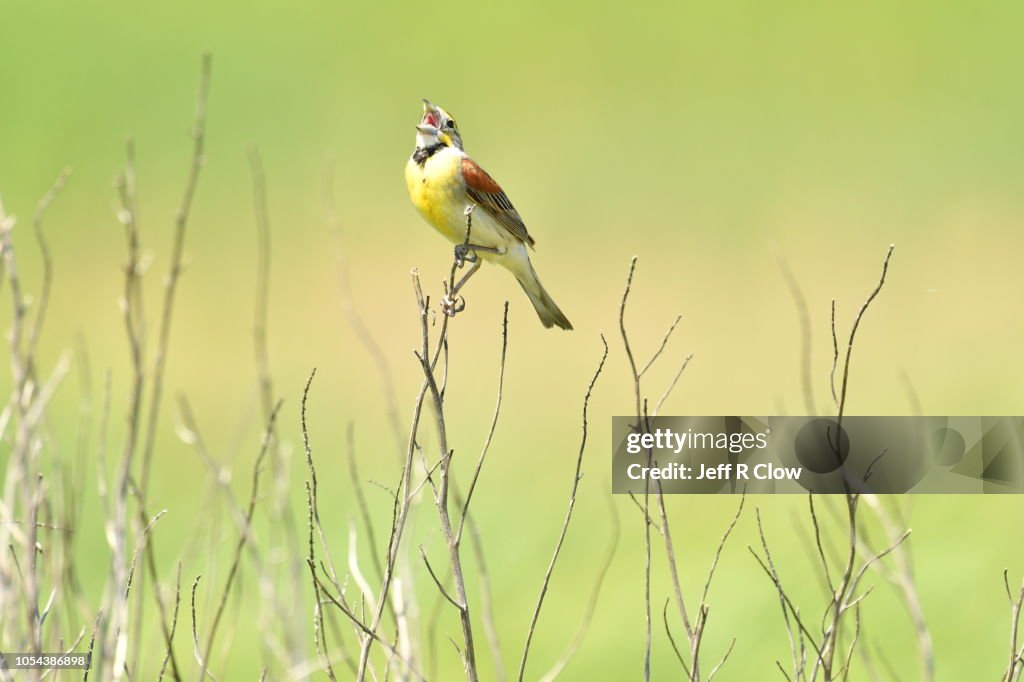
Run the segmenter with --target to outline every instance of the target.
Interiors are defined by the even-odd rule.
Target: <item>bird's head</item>
[[[416,126],[417,132],[417,148],[427,148],[437,145],[450,146],[459,149],[463,149],[463,143],[457,126],[453,117],[445,110],[424,99],[423,104],[423,113],[420,123]]]

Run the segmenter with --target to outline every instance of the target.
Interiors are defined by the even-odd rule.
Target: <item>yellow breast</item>
[[[464,238],[463,228],[465,207],[469,204],[461,177],[462,154],[455,149],[447,148],[433,155],[421,166],[411,159],[407,163],[405,175],[410,198],[413,204],[427,222],[453,243],[461,243]]]

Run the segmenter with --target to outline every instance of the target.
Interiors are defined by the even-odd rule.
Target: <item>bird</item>
[[[457,297],[460,289],[485,261],[502,266],[513,274],[531,302],[544,327],[572,330],[572,325],[542,285],[532,265],[529,252],[535,247],[535,240],[528,232],[523,220],[502,188],[485,170],[464,151],[462,138],[454,118],[445,110],[424,99],[422,117],[416,128],[416,146],[406,165],[405,176],[411,202],[427,223],[455,245],[455,259],[460,268],[466,262],[473,264],[458,283],[451,287],[442,307],[445,313],[452,316],[465,306]]]

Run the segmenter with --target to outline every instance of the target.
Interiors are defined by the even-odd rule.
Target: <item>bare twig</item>
[[[205,139],[207,107],[212,66],[212,56],[207,52],[202,57],[201,76],[196,102],[195,117],[191,132],[193,146],[188,175],[182,199],[175,217],[175,228],[170,267],[164,283],[164,295],[161,319],[152,379],[149,416],[139,486],[144,495],[148,488],[149,473],[162,394],[163,380],[170,335],[174,304],[178,281],[183,268],[185,234],[201,170],[205,162]]]
[[[462,507],[462,511],[456,538],[457,543],[461,542],[463,527],[467,517],[471,500],[493,438],[499,418],[502,402],[508,339],[508,318],[509,302],[505,301],[503,310],[502,327],[502,338],[496,401],[494,413],[478,459],[471,478]]]
[[[672,392],[693,358],[692,352],[684,360],[679,369],[662,395],[657,402],[651,416],[654,417],[660,414],[661,408]]]
[[[858,595],[858,587],[867,570],[878,561],[897,549],[909,534],[909,530],[892,539],[891,545],[882,551],[871,554],[857,567],[857,555],[864,543],[857,513],[861,492],[851,487],[851,482],[842,471],[844,489],[846,537],[845,555],[834,573],[828,559],[821,527],[812,496],[808,500],[816,547],[825,582],[830,593],[829,602],[822,617],[821,640],[819,645],[804,625],[799,613],[781,583],[770,554],[759,512],[757,519],[764,559],[751,549],[759,564],[772,581],[779,595],[791,647],[794,680],[816,679],[820,671],[826,680],[848,677],[853,656],[860,634],[860,605],[871,589]],[[857,332],[864,315],[883,287],[894,247],[890,246],[885,257],[878,283],[861,306],[851,327],[842,369],[840,390],[836,391],[836,373],[839,366],[839,356],[835,301],[832,301],[830,325],[833,343],[833,360],[829,378],[833,399],[837,410],[835,454],[841,459],[841,423],[846,410],[851,358]],[[855,613],[854,631],[845,654],[836,659],[840,645],[845,613],[852,609]],[[805,669],[804,638],[812,645],[815,657],[808,677]],[[803,296],[788,269],[783,269],[799,308]],[[930,649],[930,641],[920,639],[920,628],[917,624],[927,676],[929,668],[925,651]],[[875,463],[884,455],[884,450],[866,470],[863,479],[867,480]],[[805,356],[810,354],[809,335],[805,331]],[[813,406],[813,397],[804,387],[808,406]]]
[[[344,249],[341,224],[335,205],[333,194],[333,159],[325,165],[323,197],[327,226],[333,238],[337,266],[341,309],[357,339],[374,363],[383,387],[388,422],[396,444],[396,453],[401,462],[405,445],[399,421],[399,408],[390,364],[384,352],[356,308],[351,287],[349,268]]]
[[[848,553],[844,570],[837,582],[831,606],[831,624],[826,628],[819,657],[812,671],[812,679],[820,663],[827,680],[833,676],[834,658],[839,642],[841,619],[844,605],[852,596],[866,565],[854,576],[857,546],[857,510],[859,494],[851,490],[848,482],[844,476],[843,483],[846,493],[846,499],[848,526]],[[890,245],[884,260],[879,282],[866,299],[855,318],[851,329],[844,360],[840,391],[838,396],[837,419],[836,424],[837,440],[836,455],[840,456],[842,420],[845,412],[850,369],[850,361],[858,328],[865,313],[883,287],[894,245]],[[903,537],[895,543],[902,542]]]
[[[644,522],[644,546],[645,556],[644,589],[645,631],[643,677],[645,682],[650,681],[651,665],[652,626],[651,587],[651,552],[649,496],[650,490],[649,481],[645,480],[645,489],[643,510]],[[640,376],[634,356],[629,342],[625,324],[625,314],[627,301],[630,293],[637,260],[637,256],[632,256],[619,310],[619,327],[631,373],[635,403],[636,428],[640,430],[642,416]],[[651,452],[648,450],[648,467],[651,460]]]
[[[833,356],[830,374],[830,387],[834,405],[838,409],[839,403],[835,383],[835,375],[838,365],[838,361],[839,355],[836,328],[836,301],[832,298],[831,305],[831,320],[830,324],[833,349]]]
[[[266,192],[266,181],[261,157],[257,148],[249,147],[248,156],[253,186],[253,205],[256,225],[257,241],[256,293],[254,306],[253,341],[259,391],[263,415],[266,420],[272,408],[274,400],[267,339],[267,324],[269,301],[269,287],[271,248]]]
[[[316,578],[315,546],[314,542],[315,508],[311,484],[307,481],[308,526],[309,524],[307,564],[311,572],[312,584],[314,592],[314,615],[313,619],[314,631],[314,648],[324,670],[330,680],[337,681],[327,650],[320,585]]]
[[[684,657],[672,633],[671,627],[668,620],[668,609],[671,599],[666,597],[663,608],[663,619],[665,630],[674,653],[685,673],[688,679],[692,676],[691,670]]]
[[[191,604],[192,630],[194,649],[194,655],[197,661],[205,671],[207,664],[204,660],[201,650],[199,639],[196,612],[196,592],[202,575],[198,574],[194,580],[191,591]],[[202,682],[206,676],[204,673],[200,680]]]
[[[485,632],[491,651],[495,673],[495,682],[505,682],[507,675],[501,649],[498,631],[494,619],[494,613],[489,574],[487,568],[480,532],[471,515],[465,519],[468,526],[471,546],[476,560],[478,573],[477,577],[480,585],[481,617],[483,621]]]
[[[433,580],[441,595],[450,603],[458,609],[462,609],[462,605],[451,596],[440,581],[430,564],[422,545],[419,547],[421,556],[430,576]]]
[[[99,630],[103,614],[102,610],[98,610],[97,614],[87,654],[87,660],[92,660],[97,634]],[[83,673],[83,682],[87,682],[89,671],[87,667]]]
[[[369,626],[364,626],[375,635],[363,638],[356,675],[356,682],[363,682],[366,674],[372,645],[379,641],[376,632],[381,622],[394,576],[404,532],[416,489],[412,485],[413,456],[418,450],[417,435],[425,397],[432,384],[433,372],[442,349],[446,344],[449,316],[444,314],[436,350],[415,400],[399,488],[400,495],[396,494],[394,498],[391,533],[381,586]],[[412,270],[412,279],[421,326],[421,351],[416,354],[423,358],[428,357],[429,341],[428,329],[429,301],[423,295],[417,270]],[[445,463],[448,457],[442,457],[440,463]]]
[[[251,535],[252,529],[252,521],[259,488],[259,479],[262,464],[270,445],[275,422],[281,404],[279,401],[272,410],[253,469],[250,495],[245,517],[245,530],[241,533],[234,552],[232,561],[219,603],[214,616],[206,642],[206,657],[200,661],[201,665],[200,679],[204,679],[208,670],[209,659],[213,654],[213,647],[218,628],[240,564],[242,552]],[[194,597],[195,585],[192,592]],[[197,642],[197,654],[199,653]]]
[[[624,320],[627,301],[631,290],[633,278],[638,257],[633,256],[631,260],[625,288],[621,299],[619,313],[619,326],[631,372],[634,387],[635,403],[635,413],[639,421],[642,412],[641,405],[640,374],[629,342]]]
[[[709,673],[707,678],[707,682],[711,682],[716,674],[718,673],[725,664],[733,651],[737,640],[734,637],[731,641],[729,646],[719,663],[714,666]]]
[[[477,678],[471,619],[460,554],[451,523],[448,506],[448,491],[450,483],[450,464],[452,452],[448,445],[444,413],[443,398],[432,369],[429,363],[426,308],[421,308],[422,352],[417,354],[433,401],[435,422],[442,465],[440,469],[440,480],[435,500],[442,532],[448,545],[449,559],[455,591],[455,598],[462,628],[464,648],[463,653],[464,668],[468,682],[476,682]]]
[[[813,415],[817,412],[814,394],[812,376],[812,331],[809,311],[806,299],[797,279],[786,261],[781,256],[778,260],[778,265],[798,312],[801,335],[801,345],[800,360],[802,385],[805,409],[808,416]]]
[[[886,577],[898,587],[914,627],[922,666],[922,682],[933,682],[935,675],[934,647],[921,602],[915,584],[913,566],[908,544],[895,542],[900,533],[878,498],[872,494],[861,497],[875,513],[881,522],[891,543],[898,546],[894,553],[897,569],[888,573]],[[900,525],[905,525],[901,519]]]
[[[1020,679],[1024,670],[1024,643],[1018,649],[1018,644],[1020,640],[1019,632],[1021,616],[1024,611],[1024,581],[1015,599],[1011,597],[1010,638],[1009,657],[1009,663],[1004,678],[1004,682],[1014,682]],[[1004,570],[1004,583],[1006,587],[1008,596],[1010,596],[1010,592],[1008,576],[1008,571]]]
[[[608,354],[607,342],[602,334],[603,352],[597,368],[591,380],[583,400],[582,417],[582,435],[569,497],[568,509],[550,561],[544,576],[537,602],[532,615],[519,667],[518,681],[523,682],[530,649],[549,584],[571,521],[579,484],[582,477],[582,464],[588,436],[588,411],[591,394],[602,371]]]
[[[150,389],[149,406],[138,486],[141,498],[145,499],[148,488],[158,420],[161,406],[166,363],[169,347],[174,305],[178,281],[183,268],[185,234],[202,167],[205,162],[205,143],[206,115],[212,64],[211,54],[205,52],[202,58],[200,81],[197,95],[194,121],[190,135],[193,145],[185,187],[174,222],[174,233],[170,266],[164,281],[164,294]],[[130,213],[130,240],[132,255],[129,264],[133,274],[128,281],[135,289],[133,302],[130,292],[126,292],[126,315],[130,336],[138,335],[141,339],[132,342],[132,352],[136,367],[136,391],[133,395],[133,433],[142,427],[138,422],[142,407],[142,383],[141,367],[143,362],[141,341],[145,324],[141,300],[141,286],[138,257],[137,199],[135,195],[133,163],[130,158],[126,174],[128,186],[125,207]],[[142,594],[146,585],[142,582],[139,586],[140,595],[136,617],[136,640],[141,626]],[[129,466],[134,456],[137,437],[134,433],[129,441],[130,449],[126,462]],[[151,541],[147,546],[147,563],[152,568],[155,562],[151,555],[155,550]],[[161,614],[161,623],[166,617],[162,598],[157,594],[157,600]],[[135,317],[133,329],[132,313]]]
[[[607,550],[579,626],[572,640],[565,651],[546,674],[541,678],[539,682],[552,682],[562,673],[581,646],[593,618],[604,581],[616,553],[621,529],[616,507],[610,502],[610,512],[612,520],[612,533]]]
[[[354,425],[350,420],[346,430],[348,468],[355,498],[367,537],[371,559],[379,579],[383,579],[383,568],[378,553],[378,548],[373,525],[358,469],[355,447]]]
[[[306,410],[311,387],[317,371],[315,367],[309,375],[303,390],[300,409],[300,416],[303,445],[310,476],[310,495],[311,511],[313,516],[312,520],[316,528],[330,571],[331,578],[337,585],[337,572],[335,568],[328,548],[324,531],[320,521],[319,513],[318,482],[317,473],[313,458],[307,421]]]
[[[60,193],[71,175],[71,168],[64,168],[52,187],[39,201],[34,214],[33,223],[34,232],[43,263],[43,275],[38,302],[26,350],[29,372],[33,374],[34,357],[48,308],[53,276],[53,265],[51,252],[43,228],[43,219],[47,210]]]
[[[637,508],[640,513],[646,520],[648,525],[652,526],[660,535],[661,531],[661,528],[653,518],[651,518],[644,506],[636,497],[632,492],[628,493],[628,497]]]
[[[894,250],[894,245],[890,245],[884,260],[880,277],[878,283],[862,305],[852,325],[845,355],[840,394],[839,392],[837,426],[841,427],[846,403],[850,364],[851,357],[857,330],[866,311],[880,292],[885,282],[891,256]]]
[[[381,638],[343,603],[332,595],[321,581],[320,585],[322,594],[352,622],[354,626],[370,639],[378,643],[391,654],[401,660],[408,668],[411,674],[418,680],[425,680],[422,674],[417,671],[410,661],[402,656],[401,652],[397,651],[393,645],[386,640]]]
[[[814,497],[813,493],[808,493],[808,499],[809,511],[814,531],[815,543],[829,591],[831,594],[835,590],[827,557],[822,539],[820,524],[818,518],[814,504]]]
[[[648,361],[639,372],[639,378],[642,378],[645,373],[650,369],[663,352],[674,331],[679,323],[682,319],[682,314],[677,316],[663,337],[657,350],[652,355]]]
[[[741,497],[740,503],[737,508],[736,512],[723,534],[720,540],[713,558],[702,593],[700,603],[707,606],[710,587],[724,548],[729,538],[736,526],[742,514],[744,508],[746,497],[745,492]]]
[[[167,640],[167,650],[158,675],[158,682],[162,680],[167,668],[169,662],[174,662],[173,640],[176,629],[180,603],[181,589],[181,564],[179,561],[177,572],[175,587],[175,599],[172,619]],[[180,680],[177,670],[176,663],[172,663],[172,667],[173,675],[175,680]]]

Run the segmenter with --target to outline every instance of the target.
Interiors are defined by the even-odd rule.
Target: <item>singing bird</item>
[[[572,325],[542,286],[530,261],[529,252],[535,244],[523,221],[506,194],[492,177],[464,151],[462,139],[454,118],[443,109],[425,100],[422,118],[417,126],[416,147],[406,166],[406,182],[412,203],[427,222],[455,245],[456,258],[460,265],[467,260],[473,266],[451,290],[445,303],[445,312],[451,315],[459,310],[456,303],[458,291],[485,261],[501,265],[513,274],[529,298],[544,326],[572,330]]]

